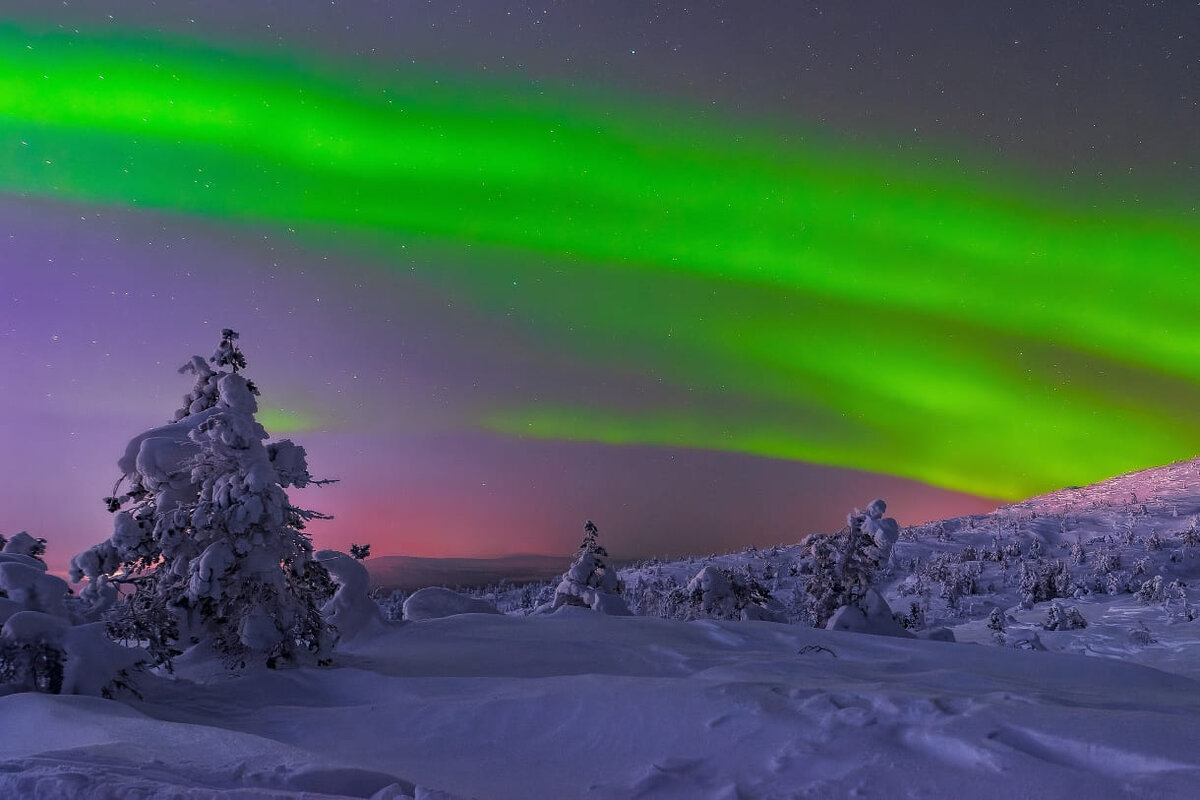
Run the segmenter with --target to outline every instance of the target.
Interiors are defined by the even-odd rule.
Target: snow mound
[[[196,683],[182,677],[147,681],[142,700],[119,703],[92,698],[27,694],[0,698],[0,797],[295,798],[306,796],[518,799],[788,797],[1082,797],[1193,798],[1200,775],[1200,684],[1187,678],[1119,661],[1071,654],[961,645],[738,621],[613,618],[578,607],[570,617],[465,614],[430,620],[354,640],[334,667],[269,670],[261,667]]]
[[[913,634],[907,631],[896,622],[891,609],[888,604],[876,590],[868,589],[863,598],[862,605],[848,605],[840,607],[833,615],[825,627],[829,631],[850,631],[860,633],[908,638],[915,638]]]
[[[377,631],[386,626],[380,607],[368,594],[370,577],[364,565],[359,561],[342,552],[331,550],[322,550],[315,553],[315,560],[325,568],[339,588],[322,609],[322,613],[328,622],[333,625],[341,642],[347,642],[369,630]]]
[[[498,614],[497,608],[486,601],[464,595],[443,587],[427,587],[414,593],[406,599],[403,605],[403,619],[415,621],[436,619],[461,614]]]

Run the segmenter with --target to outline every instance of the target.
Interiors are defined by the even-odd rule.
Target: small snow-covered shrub
[[[637,615],[658,617],[668,619],[685,619],[688,613],[683,586],[673,574],[657,571],[650,574],[643,574],[631,582],[627,580],[623,596],[632,612]]]
[[[403,617],[403,604],[408,594],[403,589],[387,590],[373,589],[370,596],[379,607],[385,619],[389,621],[400,621]]]
[[[1018,589],[1023,607],[1030,608],[1035,604],[1061,597],[1073,596],[1075,584],[1065,563],[1061,561],[1046,562],[1038,560],[1033,562],[1021,561],[1020,565]]]
[[[66,581],[46,572],[46,566],[39,557],[44,551],[44,541],[21,533],[9,539],[0,554],[0,694],[24,691],[77,693],[109,696],[118,686],[127,686],[130,671],[147,657],[143,649],[116,645],[106,636],[102,624],[88,621],[89,606],[71,597]]]
[[[772,598],[768,590],[745,571],[737,572],[733,570],[709,565],[702,568],[689,582],[683,591],[684,602],[689,608],[688,618],[701,618],[756,620],[781,622],[786,620],[783,606]]]
[[[1087,627],[1086,620],[1076,607],[1064,607],[1057,603],[1053,603],[1049,609],[1046,620],[1042,624],[1043,629],[1050,631],[1083,629]]]
[[[912,601],[908,611],[904,614],[897,614],[897,621],[905,630],[920,630],[926,626],[926,616],[925,609],[919,601]]]
[[[1196,618],[1187,595],[1186,586],[1176,579],[1167,584],[1161,575],[1157,575],[1144,582],[1134,593],[1135,598],[1145,604],[1160,604],[1173,621],[1191,621]]]
[[[1188,554],[1198,546],[1200,546],[1200,530],[1197,526],[1197,518],[1194,516],[1190,518],[1190,524],[1188,528],[1178,532],[1176,535],[1183,547],[1184,553]]]
[[[1144,622],[1139,621],[1138,627],[1129,631],[1129,639],[1131,643],[1140,646],[1148,646],[1157,642]]]

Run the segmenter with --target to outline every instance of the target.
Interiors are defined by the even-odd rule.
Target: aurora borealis
[[[169,415],[178,386],[166,365],[210,349],[213,329],[238,327],[263,396],[267,429],[307,444],[319,470],[322,453],[346,486],[306,500],[347,521],[333,537],[389,542],[376,552],[471,554],[571,549],[576,517],[616,518],[615,541],[636,556],[778,541],[845,514],[823,505],[883,494],[909,520],[986,507],[989,498],[1012,499],[1195,455],[1200,439],[1199,291],[1193,278],[1200,255],[1192,171],[1197,153],[1169,136],[1150,156],[1072,154],[1072,169],[1055,169],[1015,147],[984,154],[968,125],[943,122],[938,140],[913,142],[895,123],[864,131],[771,106],[738,113],[628,85],[619,73],[549,78],[516,68],[477,70],[444,33],[445,51],[420,63],[400,57],[413,35],[397,30],[391,52],[366,57],[312,45],[310,36],[256,48],[242,34],[227,42],[211,28],[237,12],[214,7],[205,33],[144,21],[70,26],[26,12],[0,24],[0,202],[12,231],[2,265],[9,305],[3,366],[48,364],[2,394],[6,449],[19,454],[4,481],[19,487],[34,450],[65,425],[113,455],[89,454],[71,494],[104,494],[94,477],[132,434]],[[1107,46],[1082,28],[1029,11],[1028,17],[1078,48]],[[683,39],[704,37],[713,15],[667,16]],[[1195,75],[1196,45],[1149,78]],[[0,524],[56,538],[6,507]],[[1194,121],[1196,100],[1185,95],[1160,107]],[[1054,148],[1071,150],[1071,137],[1040,128]],[[754,59],[733,54],[727,66],[751,72]],[[95,430],[117,420],[128,427],[103,438]],[[557,16],[601,14],[546,5]],[[66,374],[95,376],[88,390]],[[149,394],[130,400],[130,381]],[[1126,163],[1119,182],[1103,177]]]

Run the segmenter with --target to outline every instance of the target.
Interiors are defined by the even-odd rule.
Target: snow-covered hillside
[[[569,604],[554,613],[524,614],[528,592],[492,592],[493,601],[510,615],[471,614],[374,625],[336,650],[333,667],[227,672],[184,660],[175,676],[139,676],[140,699],[126,693],[116,700],[28,693],[0,697],[0,797],[229,797],[706,798],[1195,797],[1200,775],[1200,622],[1190,621],[1200,563],[1198,462],[1187,462],[1016,503],[995,512],[904,529],[875,583],[913,638],[821,630],[807,624],[715,619],[724,615],[803,619],[812,563],[801,544],[620,570],[629,608],[692,618],[614,617]],[[745,583],[736,603],[706,602],[720,575]]]

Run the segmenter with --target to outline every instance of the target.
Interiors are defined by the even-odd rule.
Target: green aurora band
[[[945,160],[838,145],[763,125],[737,126],[684,109],[653,108],[636,100],[412,73],[358,73],[278,55],[255,56],[187,41],[127,33],[71,34],[0,25],[0,192],[185,213],[233,223],[293,227],[310,236],[348,232],[374,247],[416,242],[456,250],[437,276],[481,307],[514,316],[568,357],[677,388],[684,401],[652,407],[628,402],[496,400],[473,423],[493,431],[532,437],[721,449],[889,473],[987,496],[1013,498],[1194,455],[1200,447],[1200,284],[1192,279],[1200,259],[1200,239],[1193,211],[1069,195],[1028,177],[972,172]]]

